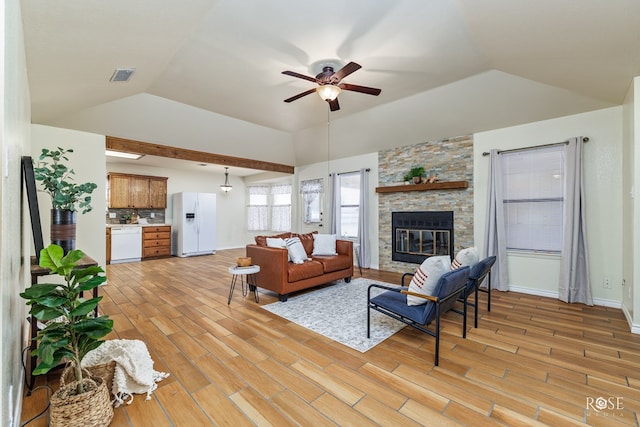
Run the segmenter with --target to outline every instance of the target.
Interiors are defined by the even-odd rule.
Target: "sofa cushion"
[[[350,257],[347,255],[335,255],[331,256],[314,256],[313,260],[318,262],[322,264],[324,273],[328,273],[345,269],[348,269],[350,266]]]
[[[417,269],[409,285],[409,291],[425,295],[433,296],[435,288],[440,277],[450,269],[451,262],[449,256],[431,256],[424,261]],[[418,297],[407,295],[407,304],[411,306],[426,304],[428,300]]]
[[[303,246],[308,257],[310,257],[312,253],[313,249],[314,240],[313,235],[317,233],[317,231],[312,231],[314,232],[304,234],[292,233],[291,237],[298,237],[300,240]]]
[[[471,247],[460,250],[452,262],[450,269],[455,270],[461,267],[466,266],[473,266],[479,262],[479,255],[478,251],[476,247]]]
[[[298,264],[302,264],[307,258],[307,254],[299,238],[297,237],[292,237],[284,240],[288,251],[289,258],[293,263]]]
[[[336,234],[313,234],[314,244],[312,254],[312,256],[320,256],[337,255],[336,248]]]
[[[311,260],[313,261],[307,261],[302,264],[296,264],[289,262],[287,265],[287,272],[288,282],[290,283],[309,278],[320,276],[323,274],[323,267],[321,263]]]

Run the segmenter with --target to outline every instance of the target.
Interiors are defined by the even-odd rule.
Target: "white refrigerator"
[[[182,257],[211,254],[215,254],[216,244],[216,195],[212,193],[181,192],[173,194],[172,250],[172,255]]]

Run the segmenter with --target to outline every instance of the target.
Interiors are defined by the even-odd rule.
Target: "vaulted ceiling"
[[[315,86],[312,82],[281,74],[285,70],[314,76],[325,62],[343,65],[353,60],[363,67],[343,80],[347,83],[382,88],[380,97],[344,91],[339,96],[341,110],[331,113],[333,121],[421,94],[427,103],[438,103],[456,87],[472,98],[476,90],[485,97],[488,82],[495,86],[496,96],[508,99],[509,92],[518,93],[518,86],[543,87],[554,92],[563,113],[575,113],[622,104],[632,78],[640,73],[640,0],[327,0],[320,2],[293,0],[70,0],[66,1],[22,0],[22,8],[33,123],[64,123],[66,117],[107,103],[143,94],[155,96],[246,122],[290,133],[317,126],[327,121],[327,104],[314,94],[286,104],[283,100]],[[534,92],[525,102],[514,95],[511,109],[501,103],[495,112],[489,98],[481,117],[501,116],[501,123],[519,123],[540,118],[540,108]],[[109,78],[117,67],[132,67],[136,70],[128,83],[109,83]],[[492,124],[476,118],[472,130],[484,130]],[[103,126],[98,131],[109,133]]]

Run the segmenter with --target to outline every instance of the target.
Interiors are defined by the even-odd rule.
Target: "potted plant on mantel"
[[[405,182],[413,182],[414,184],[418,184],[422,181],[422,177],[425,173],[425,168],[421,166],[417,166],[410,169],[410,170],[404,177]]]
[[[58,147],[56,151],[43,148],[38,162],[34,167],[34,177],[36,181],[40,181],[44,192],[50,195],[52,204],[51,215],[51,226],[50,231],[51,243],[61,246],[65,253],[75,249],[76,223],[76,212],[80,209],[82,214],[92,211],[91,200],[91,193],[97,188],[97,184],[89,182],[81,184],[73,183],[74,170],[67,167],[64,162],[69,160],[66,154],[73,153],[73,149],[65,149]]]
[[[38,346],[33,353],[40,361],[32,374],[36,375],[45,374],[65,360],[71,363],[70,368],[73,369],[75,381],[63,386],[51,397],[51,425],[108,425],[113,415],[109,391],[104,380],[99,378],[83,376],[81,361],[88,352],[100,346],[103,342],[102,338],[112,331],[113,321],[106,316],[94,317],[94,311],[102,297],[98,297],[85,300],[82,293],[91,291],[106,281],[103,268],[96,266],[77,268],[77,263],[84,256],[81,250],[71,250],[65,256],[60,246],[52,244],[42,250],[39,259],[39,265],[64,278],[65,284],[34,284],[19,295],[31,306],[30,314],[47,325],[37,333]],[[73,405],[82,413],[71,414],[69,410]]]

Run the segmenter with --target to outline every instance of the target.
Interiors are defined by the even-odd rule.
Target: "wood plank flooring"
[[[640,336],[632,335],[620,309],[565,304],[557,300],[509,292],[493,292],[491,312],[486,311],[486,294],[481,295],[479,328],[474,330],[471,316],[466,340],[460,335],[461,316],[450,312],[444,317],[439,368],[433,365],[433,338],[407,327],[366,353],[360,353],[263,310],[258,306],[277,301],[276,295],[261,290],[259,304],[236,289],[230,306],[226,305],[230,282],[228,267],[245,252],[243,248],[195,258],[174,258],[107,266],[108,284],[100,290],[104,297],[99,309],[114,318],[115,330],[109,338],[142,339],[147,345],[157,370],[171,373],[148,400],[138,394],[132,403],[116,409],[112,426],[399,426],[504,425],[515,426],[552,425],[637,426],[640,407]],[[47,391],[41,388],[23,400],[22,422],[36,415],[47,403]],[[363,269],[363,277],[399,284],[399,274]],[[38,378],[37,385],[49,384],[56,389],[59,372]],[[33,421],[29,426],[47,426],[46,417]]]

